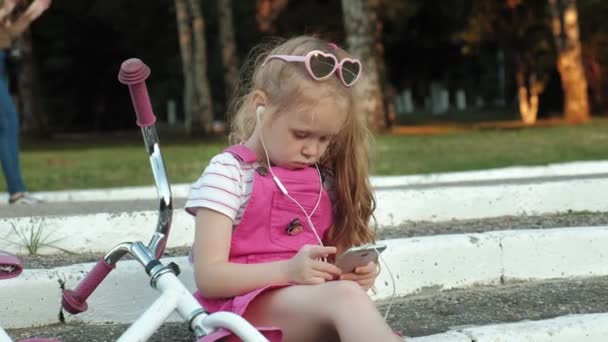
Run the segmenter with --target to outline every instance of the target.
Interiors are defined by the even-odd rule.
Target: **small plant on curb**
[[[28,251],[29,255],[36,255],[41,248],[46,247],[50,247],[73,255],[73,253],[63,248],[57,246],[54,244],[62,239],[58,239],[50,240],[51,236],[54,232],[45,232],[47,226],[44,221],[44,219],[40,219],[37,223],[33,219],[30,226],[25,228],[17,227],[14,223],[10,223],[14,233],[17,237],[19,241],[15,241],[5,238],[0,238],[0,239],[25,249]]]

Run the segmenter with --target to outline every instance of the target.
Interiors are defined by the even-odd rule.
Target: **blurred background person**
[[[5,0],[0,2],[0,127],[0,161],[6,182],[9,195],[9,204],[33,204],[40,201],[26,192],[26,187],[22,178],[19,157],[19,118],[16,108],[9,91],[6,64],[6,60],[12,46],[19,37],[29,26],[35,20],[50,6],[52,0],[34,0],[28,5],[22,1],[12,0]],[[19,8],[25,5],[25,10],[20,13]]]

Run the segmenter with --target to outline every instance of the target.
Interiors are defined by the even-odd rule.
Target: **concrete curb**
[[[511,215],[515,216],[549,214],[572,211],[608,211],[608,203],[603,195],[608,189],[608,178],[589,178],[585,179],[569,179],[526,181],[515,183],[491,184],[445,184],[430,188],[400,188],[376,190],[377,208],[375,214],[380,226],[394,226],[406,221],[445,221],[455,219],[476,219]]]
[[[377,294],[371,298],[378,300],[390,298],[393,291],[389,268],[394,276],[397,297],[416,293],[466,287],[481,284],[498,284],[506,280],[534,280],[596,276],[608,275],[608,257],[604,251],[608,241],[608,227],[589,227],[515,231],[502,231],[474,234],[444,235],[383,241],[389,246],[383,256],[389,267],[384,264],[376,285]],[[55,323],[60,301],[59,279],[65,279],[67,288],[73,288],[81,277],[91,268],[93,264],[79,264],[47,270],[26,270],[21,277],[0,282],[0,311],[7,313],[2,319],[2,327],[7,328],[25,327]],[[140,264],[134,261],[122,261],[90,299],[90,311],[85,314],[67,318],[93,322],[132,322],[158,295],[148,286],[148,279]],[[193,273],[185,258],[163,258],[164,263],[175,261],[182,269],[181,279],[189,289],[194,289]]]
[[[158,222],[158,211],[142,211],[140,212],[103,213],[86,215],[64,216],[7,218],[0,219],[0,249],[17,254],[24,254],[28,251],[20,242],[19,238],[11,227],[28,232],[32,228],[36,229],[42,224],[44,235],[49,234],[47,241],[54,241],[51,246],[44,246],[39,249],[38,254],[49,254],[56,253],[61,249],[67,250],[74,253],[104,253],[122,241],[142,241],[147,243],[152,236]],[[182,209],[174,213],[167,247],[176,247],[189,246],[194,241],[194,218]]]
[[[460,329],[439,334],[415,338],[408,338],[407,341],[416,342],[526,342],[532,341],[537,342],[570,342],[574,341],[599,342],[604,342],[608,333],[608,314],[569,315],[546,320],[499,324]]]
[[[389,240],[384,241],[389,248],[382,255],[395,280],[397,297],[422,292],[428,289],[432,291],[466,287],[479,284],[490,285],[507,281],[524,280],[522,281],[608,275],[608,256],[605,252],[605,248],[608,244],[608,226],[528,230],[512,230],[470,234],[443,235]],[[376,292],[375,299],[389,299],[393,290],[390,274],[384,266],[376,282]]]
[[[390,189],[376,190],[377,208],[375,215],[380,228],[399,225],[405,221],[445,221],[453,219],[469,219],[494,217],[508,215],[531,215],[575,211],[608,211],[608,202],[603,194],[608,193],[608,178],[597,179],[563,180],[535,183],[467,185],[463,186],[446,186],[422,189]],[[104,252],[120,241],[138,240],[147,241],[156,227],[158,216],[157,211],[133,211],[135,212],[103,213],[71,216],[21,217],[0,218],[0,248],[15,253],[24,253],[25,249],[17,243],[19,239],[12,230],[12,226],[28,231],[40,224],[44,224],[45,232],[50,233],[49,240],[56,240],[53,245],[76,253],[89,252]],[[181,209],[175,209],[171,234],[168,243],[169,247],[188,246],[193,240],[194,223],[191,216]],[[43,254],[56,253],[57,249],[50,247],[44,247],[38,253]]]

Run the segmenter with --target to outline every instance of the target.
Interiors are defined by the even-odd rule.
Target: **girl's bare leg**
[[[327,341],[403,341],[403,339],[394,334],[364,290],[357,283],[350,281],[333,281],[318,285],[297,285],[270,291],[261,295],[251,302],[244,316],[247,320],[256,325],[277,326],[282,329],[285,342],[322,340]]]

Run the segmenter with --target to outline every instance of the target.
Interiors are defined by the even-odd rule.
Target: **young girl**
[[[368,177],[367,143],[369,135],[363,115],[358,111],[353,92],[362,70],[360,62],[335,45],[316,38],[303,36],[286,41],[257,57],[249,84],[236,103],[230,138],[234,145],[213,158],[197,182],[192,186],[185,209],[196,217],[195,239],[192,252],[198,292],[194,294],[208,311],[232,311],[242,316],[257,327],[272,341],[297,341],[402,341],[391,330],[367,294],[377,275],[377,264],[371,263],[345,275],[329,261],[350,247],[374,241],[374,235],[368,226],[375,204]],[[223,330],[207,337],[214,340],[230,334]]]

